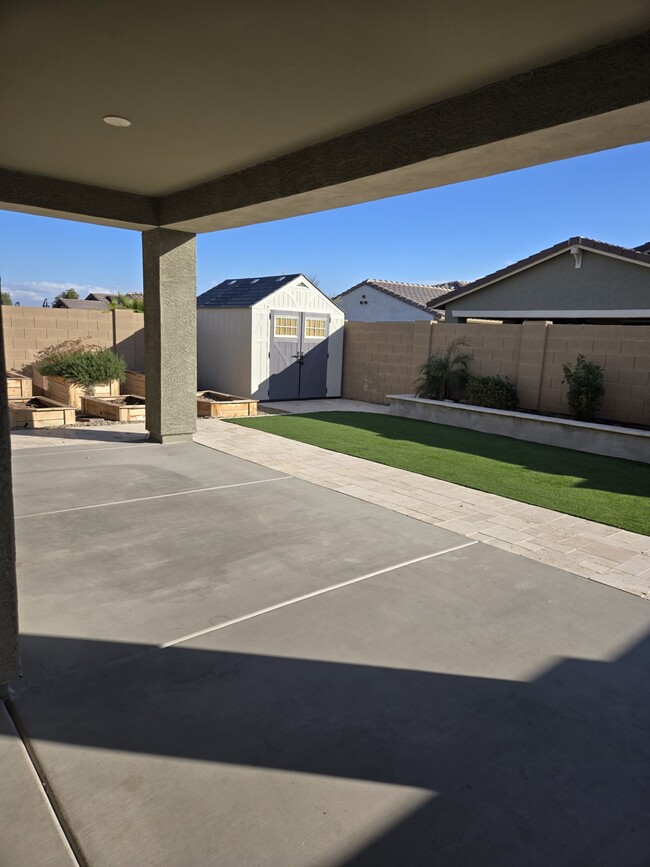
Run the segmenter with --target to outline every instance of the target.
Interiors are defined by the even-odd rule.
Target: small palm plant
[[[461,347],[470,346],[462,336],[451,340],[447,345],[444,351],[437,351],[421,366],[415,392],[417,396],[433,399],[442,400],[448,399],[453,391],[463,386],[468,378],[470,365],[473,359],[473,352],[461,352]]]

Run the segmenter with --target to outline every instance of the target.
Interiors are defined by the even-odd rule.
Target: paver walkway
[[[494,546],[645,598],[650,597],[650,536],[633,533],[428,477],[243,427],[214,420],[199,420],[196,442],[418,519]]]

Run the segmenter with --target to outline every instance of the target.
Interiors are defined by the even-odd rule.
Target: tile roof
[[[350,292],[364,285],[368,285],[382,292],[412,305],[420,309],[428,312],[437,306],[437,299],[456,289],[465,285],[465,281],[453,281],[437,284],[414,284],[395,281],[386,281],[373,278],[369,278],[340,294],[337,298],[341,298]]]
[[[468,283],[449,293],[438,306],[444,307],[447,303],[481,288],[534,265],[541,261],[563,252],[575,246],[585,249],[643,264],[650,265],[650,248],[647,253],[645,249],[650,247],[648,243],[636,248],[627,248],[588,238],[577,236],[568,239],[513,263],[504,268],[491,273],[472,282]]]
[[[62,298],[56,301],[53,305],[54,308],[77,309],[86,309],[100,311],[106,311],[107,306],[104,301],[94,300],[87,300]]]
[[[108,303],[112,301],[118,301],[120,296],[127,297],[138,300],[144,301],[144,294],[139,292],[111,293],[94,292],[87,295],[85,301],[95,301],[104,303]]]
[[[198,296],[197,301],[198,307],[251,307],[286,284],[303,275],[300,274],[292,274],[250,278],[227,279]]]

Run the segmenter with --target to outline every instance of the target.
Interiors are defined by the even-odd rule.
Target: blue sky
[[[202,292],[226,278],[301,272],[318,278],[321,288],[333,296],[368,277],[423,283],[474,279],[575,234],[633,247],[650,239],[650,142],[501,175],[323,213],[198,236],[198,292]],[[41,304],[44,297],[53,298],[62,287],[75,286],[82,296],[93,289],[136,291],[141,289],[140,235],[136,232],[0,211],[0,272],[3,286],[23,305]]]

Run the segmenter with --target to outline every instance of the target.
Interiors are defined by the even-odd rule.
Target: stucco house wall
[[[435,317],[431,314],[426,312],[413,305],[390,296],[369,285],[364,284],[350,291],[343,296],[336,300],[337,305],[343,310],[348,321],[369,322],[385,322],[430,321]],[[367,303],[362,303],[364,294]]]
[[[612,311],[612,318],[624,318],[620,311],[632,311],[647,310],[650,319],[650,267],[583,250],[580,268],[576,268],[574,256],[568,251],[549,259],[450,302],[446,310],[446,321],[455,321],[460,317],[488,313],[504,315],[524,311],[539,315],[565,311],[587,314],[591,311]]]

